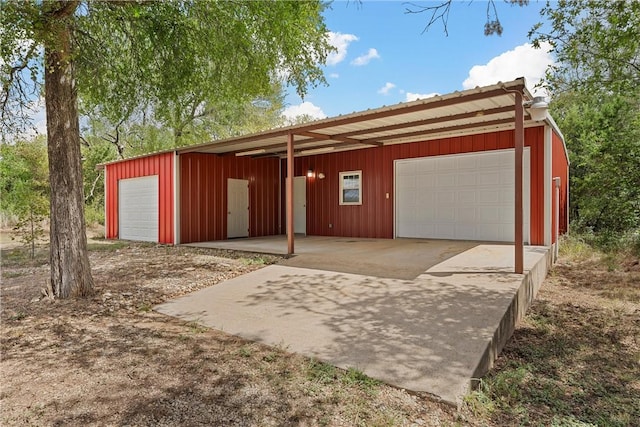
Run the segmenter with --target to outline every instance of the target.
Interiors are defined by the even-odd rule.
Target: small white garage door
[[[514,149],[412,159],[398,160],[395,165],[396,189],[396,237],[405,237],[514,242],[515,210],[514,206],[515,192],[514,178],[515,168]],[[529,148],[524,149],[524,241],[529,242],[529,173],[530,169]]]
[[[158,175],[144,177],[119,180],[118,216],[119,220],[119,238],[127,240],[158,242],[159,238],[159,180]]]

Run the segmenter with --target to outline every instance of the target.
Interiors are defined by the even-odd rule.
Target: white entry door
[[[119,239],[141,241],[158,242],[159,238],[159,180],[157,175],[144,177],[127,179],[122,179],[118,181],[118,205]]]
[[[404,237],[513,242],[515,233],[514,184],[515,162],[514,149],[400,160],[396,161],[395,169],[396,187],[396,237]],[[524,188],[524,240],[529,242],[530,170],[529,149],[525,147],[523,168]]]
[[[298,177],[294,177],[294,233],[301,234],[306,234],[306,176],[300,176]]]
[[[227,208],[228,213],[227,222],[227,238],[249,237],[249,189],[248,180],[236,179],[228,178]]]

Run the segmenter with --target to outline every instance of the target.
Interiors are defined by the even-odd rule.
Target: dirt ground
[[[471,394],[467,405],[458,412],[425,396],[381,384],[354,370],[344,371],[288,352],[286,348],[271,348],[153,312],[154,305],[275,262],[280,258],[193,248],[105,241],[91,244],[90,258],[95,282],[95,296],[84,300],[49,300],[40,296],[48,277],[47,248],[40,245],[34,261],[20,248],[2,250],[0,397],[0,425],[101,425],[350,426],[526,425],[523,414],[545,426],[555,419],[593,419],[588,411],[614,411],[598,402],[589,382],[626,381],[615,389],[613,384],[602,393],[615,394],[615,417],[633,426],[634,403],[640,401],[640,273],[631,268],[611,272],[594,263],[590,272],[581,264],[561,263],[545,283],[528,317],[517,330],[485,384],[489,384],[483,395]],[[513,389],[500,390],[492,379],[511,372],[531,357],[543,358],[540,376],[552,379],[579,370],[570,354],[581,356],[577,363],[607,369],[596,377],[575,377],[589,385],[568,382],[567,396],[557,396],[561,409],[524,395],[513,397]],[[570,333],[579,346],[563,356],[532,355],[536,349],[558,348],[558,334]],[[579,388],[590,393],[578,401],[572,398]],[[582,359],[584,347],[594,347]],[[524,406],[517,414],[507,409]],[[532,387],[524,382],[515,387]],[[498,402],[508,402],[505,410]]]

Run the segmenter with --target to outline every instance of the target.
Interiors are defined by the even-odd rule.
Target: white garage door
[[[119,197],[118,201],[119,211],[119,239],[143,241],[158,242],[159,238],[159,182],[158,175],[144,177],[119,180]]]
[[[515,233],[514,184],[515,162],[513,149],[412,159],[398,160],[395,165],[396,185],[396,237],[404,237],[513,242]],[[529,242],[529,163],[529,149],[525,147],[524,160],[524,241]]]

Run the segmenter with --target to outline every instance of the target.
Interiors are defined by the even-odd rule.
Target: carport
[[[524,210],[524,136],[525,122],[530,126],[536,126],[538,121],[546,120],[546,103],[536,102],[526,88],[524,77],[515,81],[432,98],[318,121],[308,124],[279,129],[211,144],[198,145],[178,150],[182,154],[193,152],[203,153],[232,154],[236,156],[281,156],[286,158],[286,187],[285,218],[288,254],[294,254],[295,229],[294,206],[294,159],[296,155],[309,155],[352,150],[435,139],[450,135],[493,132],[503,129],[514,129],[515,135],[514,163],[512,188],[515,193],[513,202],[514,226],[512,237],[514,242],[514,272],[523,273],[525,215]],[[532,113],[525,116],[525,104]],[[311,168],[308,171],[310,178],[314,173]]]
[[[137,235],[169,245],[286,234],[286,252],[294,254],[295,234],[357,238],[415,238],[513,242],[514,272],[523,273],[524,244],[553,246],[567,225],[568,160],[561,134],[550,116],[534,117],[545,103],[533,98],[522,79],[331,118],[119,161],[105,165],[106,238],[122,238],[135,225],[147,228]],[[158,181],[156,204],[147,208],[158,215],[157,221],[147,221],[137,204],[119,194],[119,183],[151,175]],[[124,188],[136,187],[131,183],[125,183]]]

